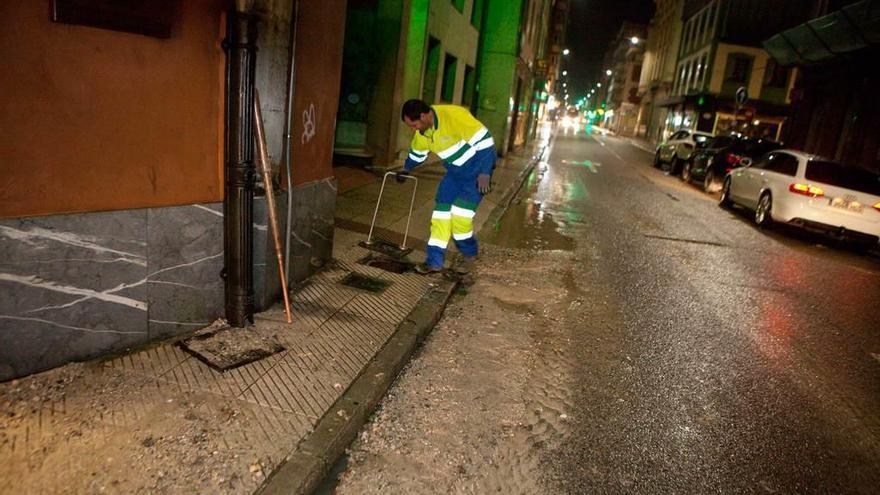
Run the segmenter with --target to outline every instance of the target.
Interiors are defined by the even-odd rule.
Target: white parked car
[[[714,135],[710,133],[682,129],[675,132],[665,141],[658,146],[655,154],[654,163],[654,167],[659,168],[664,164],[669,164],[669,171],[670,175],[675,175],[680,172],[685,162],[691,159],[692,155],[696,149],[703,148]]]
[[[880,176],[859,168],[847,166],[805,153],[791,150],[778,150],[766,154],[754,162],[746,161],[745,166],[733,169],[725,178],[722,188],[721,207],[736,203],[754,210],[754,220],[758,225],[765,226],[773,222],[786,223],[831,234],[856,241],[866,246],[875,245],[880,237]]]

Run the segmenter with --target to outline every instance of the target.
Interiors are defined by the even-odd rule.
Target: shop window
[[[449,54],[446,54],[444,62],[443,79],[441,90],[441,100],[447,102],[453,102],[455,94],[455,85],[457,69],[457,58]]]

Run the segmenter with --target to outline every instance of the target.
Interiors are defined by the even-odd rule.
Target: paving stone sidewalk
[[[334,234],[334,263],[291,291],[294,324],[286,324],[280,305],[255,316],[256,324],[247,330],[279,339],[286,351],[223,373],[216,372],[169,341],[109,359],[73,364],[26,378],[0,384],[0,493],[253,493],[293,455],[339,401],[423,299],[438,287],[437,278],[389,272],[357,263],[368,253],[356,244],[366,236],[380,184],[378,180],[341,194],[337,199],[337,227]],[[494,179],[495,190],[484,199],[474,223],[477,231],[518,188],[533,160],[531,152],[500,160]],[[428,234],[434,192],[443,172],[436,163],[418,171],[419,182],[408,244],[423,248]],[[394,241],[402,238],[412,185],[389,181],[386,199],[377,219],[378,235]],[[387,282],[387,289],[378,294],[342,285],[343,279],[354,272]],[[411,256],[419,262],[422,251]]]

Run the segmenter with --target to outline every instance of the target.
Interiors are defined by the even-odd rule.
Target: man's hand
[[[395,180],[399,183],[401,184],[405,182],[406,180],[407,175],[408,175],[406,171],[402,170],[396,172],[395,176]]]
[[[480,174],[477,178],[477,184],[479,192],[484,195],[488,194],[491,190],[491,183],[489,174]]]

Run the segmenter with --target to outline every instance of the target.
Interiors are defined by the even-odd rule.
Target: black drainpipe
[[[226,75],[225,147],[224,244],[225,314],[229,324],[235,327],[245,327],[248,321],[253,323],[254,298],[253,277],[253,205],[255,174],[254,161],[254,146],[252,126],[256,52],[256,21],[254,16],[231,10],[228,15],[227,36],[223,43],[227,56]]]

